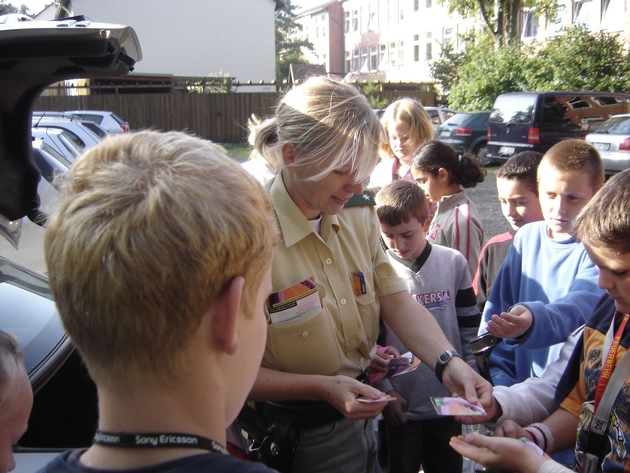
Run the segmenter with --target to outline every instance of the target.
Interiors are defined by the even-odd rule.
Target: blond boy
[[[260,185],[217,145],[182,133],[145,131],[107,139],[78,159],[61,184],[61,205],[47,227],[45,246],[51,288],[65,327],[81,354],[99,392],[99,424],[92,447],[63,454],[42,470],[46,472],[144,470],[189,472],[204,471],[271,472],[264,465],[246,463],[226,454],[226,428],[239,412],[257,374],[265,343],[264,301],[270,289],[270,263],[277,236],[270,202]]]
[[[526,225],[517,232],[507,257],[498,275],[485,307],[479,333],[489,332],[503,340],[493,351],[489,359],[490,374],[495,385],[510,385],[541,374],[549,363],[557,359],[563,343],[571,332],[583,323],[586,316],[590,314],[602,292],[597,286],[597,269],[590,260],[583,246],[573,235],[573,220],[604,183],[603,163],[595,149],[582,140],[565,140],[553,146],[544,156],[537,170],[539,196],[544,221]]]

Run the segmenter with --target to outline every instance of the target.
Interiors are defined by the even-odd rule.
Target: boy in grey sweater
[[[427,242],[425,233],[429,223],[427,201],[422,191],[415,183],[399,180],[385,186],[376,195],[377,211],[383,239],[388,248],[388,256],[399,275],[406,280],[410,293],[430,311],[457,352],[475,369],[476,365],[470,346],[470,340],[475,337],[481,319],[465,258],[456,250]],[[393,378],[380,381],[376,387],[396,398],[383,410],[388,448],[388,472],[417,473],[421,468],[427,473],[462,471],[462,458],[448,446],[450,436],[461,434],[461,425],[451,417],[438,417],[430,400],[430,396],[449,396],[450,394],[438,381],[431,368],[421,365],[415,371]],[[385,343],[396,347],[402,353],[408,351],[391,331],[385,326]]]

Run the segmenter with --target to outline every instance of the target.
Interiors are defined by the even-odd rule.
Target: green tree
[[[20,13],[26,15],[33,16],[28,9],[23,3],[19,8],[10,3],[5,3],[5,0],[0,0],[0,15],[15,13]]]
[[[487,30],[493,37],[497,48],[506,45],[518,45],[520,41],[520,31],[519,27],[521,14],[524,8],[533,8],[539,17],[543,16],[549,20],[554,18],[558,9],[558,0],[441,0],[447,3],[450,13],[456,12],[465,17],[481,16]]]
[[[624,47],[618,36],[602,32],[592,33],[583,27],[573,27],[560,36],[549,39],[543,45],[534,59],[535,63],[526,73],[526,79],[531,89],[544,91],[557,90],[584,90],[618,92],[627,92],[630,88],[630,53]]]
[[[464,53],[457,83],[451,88],[449,96],[449,106],[458,110],[486,110],[491,108],[497,95],[506,92],[527,90],[528,85],[524,79],[525,73],[531,62],[522,49],[514,46],[504,46],[498,50],[494,49],[493,39],[488,34],[477,38],[475,42],[469,43]]]
[[[452,87],[458,80],[459,76],[459,72],[463,64],[464,54],[455,52],[451,43],[442,44],[440,55],[437,59],[430,62],[430,73],[432,78],[436,81],[439,86],[440,96],[438,102],[447,106],[449,102],[449,95]]]
[[[284,80],[288,78],[290,64],[306,64],[310,63],[303,57],[303,48],[312,51],[314,48],[312,43],[305,39],[299,39],[299,34],[302,30],[302,26],[295,19],[295,11],[297,7],[293,6],[290,0],[285,0],[284,6],[277,10],[275,16],[275,34],[276,56],[276,81],[280,84]]]

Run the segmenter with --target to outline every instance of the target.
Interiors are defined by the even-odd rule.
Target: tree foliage
[[[558,10],[558,0],[441,0],[448,3],[449,12],[456,12],[465,17],[481,16],[488,33],[494,38],[496,48],[506,45],[516,46],[520,41],[520,33],[519,24],[520,16],[524,8],[533,8],[539,17],[544,17],[550,20],[554,18]]]
[[[284,6],[276,11],[275,18],[275,35],[276,57],[276,81],[279,83],[288,78],[290,64],[306,64],[310,63],[303,56],[303,48],[312,51],[314,48],[312,43],[305,39],[297,39],[303,27],[295,19],[295,11],[297,7],[292,5],[290,0],[285,0]]]
[[[532,91],[583,90],[622,92],[630,91],[630,56],[617,36],[605,33],[591,33],[582,27],[575,27],[566,31],[563,35],[549,39],[543,43],[535,43],[526,48],[506,45],[495,51],[492,38],[487,35],[478,37],[475,42],[469,42],[462,56],[462,62],[456,81],[452,86],[448,95],[448,106],[460,110],[475,110],[491,108],[498,94],[515,91]],[[444,63],[446,59],[440,58]]]
[[[440,86],[438,102],[444,104],[448,103],[450,91],[453,86],[459,80],[459,72],[463,64],[464,53],[457,53],[454,49],[451,43],[445,43],[441,49],[440,56],[429,64],[431,75],[437,82]]]
[[[27,15],[31,15],[31,14],[27,7],[23,4],[17,7],[10,3],[5,3],[5,0],[0,0],[0,15],[15,13],[19,13]]]

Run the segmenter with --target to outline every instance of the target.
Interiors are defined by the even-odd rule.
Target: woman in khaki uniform
[[[370,197],[363,194],[362,182],[370,175],[376,164],[378,147],[384,138],[384,131],[366,99],[354,86],[323,77],[314,77],[289,91],[277,106],[275,116],[251,128],[256,150],[279,172],[267,185],[281,231],[281,241],[275,251],[272,266],[272,293],[267,302],[268,330],[266,349],[261,369],[249,399],[261,402],[256,405],[270,420],[286,413],[297,417],[300,438],[290,471],[298,472],[370,472],[375,470],[376,449],[372,419],[380,413],[387,401],[377,401],[385,394],[361,382],[374,354],[380,315],[407,346],[430,367],[437,367],[436,374],[452,392],[484,405],[491,400],[491,387],[455,353],[431,315],[409,295],[405,283],[398,278],[380,244],[380,228]]]

